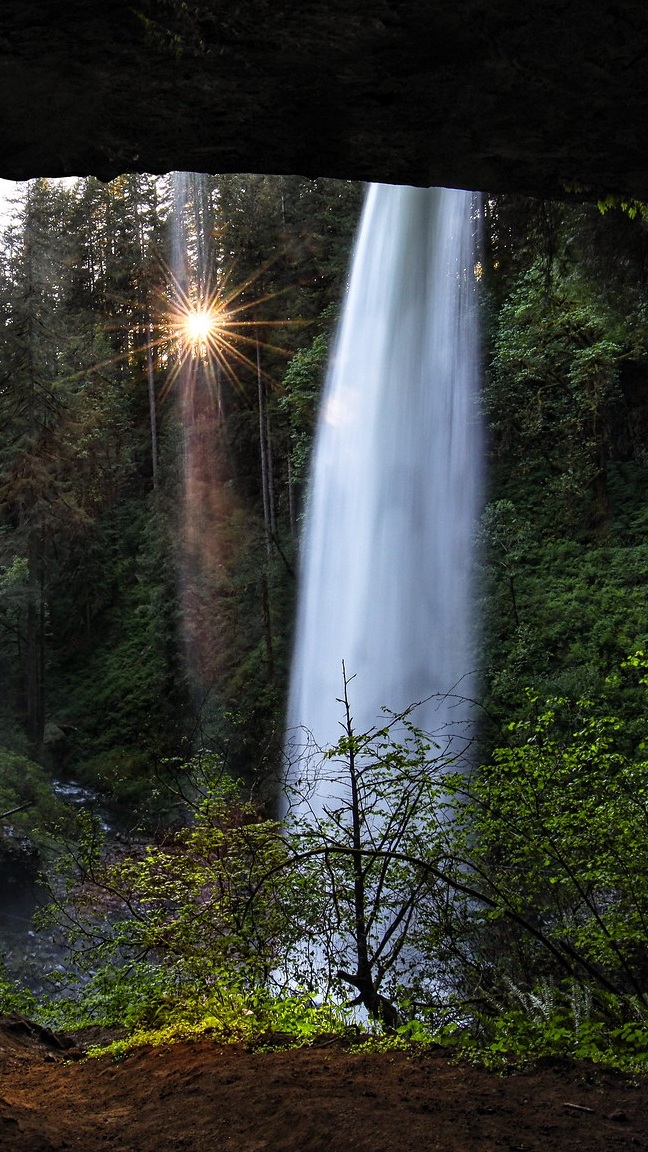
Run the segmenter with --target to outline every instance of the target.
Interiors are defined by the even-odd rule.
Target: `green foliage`
[[[554,531],[558,525],[573,528],[576,507],[579,521],[593,515],[586,502],[596,496],[595,483],[601,467],[601,449],[605,443],[606,417],[611,405],[618,399],[618,375],[625,334],[619,321],[575,276],[548,287],[544,270],[535,264],[522,276],[516,288],[500,310],[492,373],[485,394],[500,465],[508,477],[514,469],[518,477],[533,479],[537,499],[550,504]]]
[[[117,856],[103,857],[101,845],[93,830],[73,862],[68,894],[51,913],[62,918],[85,966],[93,967],[99,961],[153,958],[163,965],[170,965],[186,980],[212,981],[214,973],[225,969],[251,987],[263,985],[280,959],[286,943],[286,923],[282,905],[285,894],[281,879],[267,887],[262,900],[255,899],[261,881],[280,869],[287,852],[276,822],[260,820],[253,806],[243,799],[238,788],[213,761],[206,788],[198,799],[190,826],[167,836],[162,845],[132,846]],[[206,762],[204,757],[201,768],[205,780]]]
[[[81,1029],[93,1026],[124,1029],[129,1033],[138,1028],[154,1026],[178,999],[179,991],[172,972],[162,966],[144,961],[140,961],[127,965],[104,964],[85,981],[74,987],[65,995],[38,1006],[39,1019],[51,1026],[62,1029]]]
[[[539,693],[587,693],[600,690],[605,679],[632,647],[645,641],[646,598],[643,574],[648,557],[646,547],[637,530],[624,540],[587,545],[577,540],[544,539],[532,536],[531,521],[519,505],[515,507],[516,522],[526,524],[528,535],[522,552],[513,539],[506,553],[500,544],[491,543],[486,570],[488,605],[487,632],[489,687],[497,706],[510,716],[523,697],[522,686],[533,685]],[[629,696],[627,707],[617,701],[627,721],[632,702]]]
[[[118,854],[102,855],[94,830],[76,854],[67,893],[58,906],[94,975],[74,999],[50,1010],[51,1019],[125,1025],[130,1035],[113,1050],[118,1055],[132,1045],[200,1035],[259,1044],[273,1030],[303,1042],[323,1027],[327,1012],[313,1009],[310,996],[324,993],[332,1032],[350,1019],[338,1010],[348,985],[371,1018],[393,1030],[398,1044],[449,1040],[492,1064],[514,1054],[566,1053],[629,1068],[646,1061],[648,982],[645,953],[648,894],[645,872],[648,799],[645,719],[630,732],[608,708],[622,676],[633,677],[641,694],[648,678],[644,654],[636,652],[598,700],[540,699],[529,692],[526,719],[511,722],[490,760],[471,775],[459,770],[458,751],[416,731],[407,716],[389,717],[384,727],[356,733],[345,694],[346,728],[337,745],[305,763],[292,800],[300,804],[284,828],[261,818],[212,756],[184,775],[183,794],[193,800],[192,823],[156,845],[131,845]],[[327,775],[340,801],[318,819],[306,817],[310,788]],[[299,986],[310,989],[306,998],[291,994]]]
[[[479,1019],[479,1033],[456,1029],[447,1037],[480,1063],[496,1068],[505,1066],[513,1060],[533,1061],[545,1056],[560,1056],[589,1061],[626,1071],[645,1071],[648,1066],[648,1026],[645,1020],[637,1017],[620,1025],[610,1022],[623,1016],[622,1006],[608,999],[608,1012],[605,1016],[593,1009],[582,989],[563,981],[562,986],[541,985],[522,993],[511,990],[518,1003],[494,1018],[484,1016]]]
[[[0,824],[0,849],[10,853],[21,849],[27,852],[54,850],[61,837],[72,832],[74,821],[69,809],[56,797],[47,774],[41,766],[23,756],[0,748],[0,816],[4,817]]]
[[[463,862],[461,871],[478,899],[457,900],[441,943],[467,998],[485,1001],[492,1016],[506,1012],[514,988],[516,997],[533,996],[539,977],[553,983],[568,975],[591,995],[595,1018],[606,1019],[606,1027],[622,1027],[631,1019],[644,1020],[648,1006],[648,969],[645,962],[648,891],[643,863],[648,852],[646,813],[648,772],[645,719],[641,714],[631,730],[609,711],[610,697],[618,693],[618,678],[611,679],[606,694],[594,700],[552,699],[543,702],[529,692],[527,718],[512,722],[490,760],[456,789],[457,802],[449,835],[452,855]],[[640,654],[630,660],[628,673],[642,672],[645,662]],[[480,971],[476,985],[471,965]],[[460,959],[469,953],[471,964]],[[645,700],[636,705],[643,713]]]
[[[329,1005],[316,1006],[308,995],[296,995],[276,1000],[260,992],[253,994],[242,992],[226,976],[221,985],[202,997],[176,999],[166,1021],[155,1026],[135,1028],[126,1038],[90,1050],[90,1056],[110,1055],[115,1059],[121,1059],[128,1051],[146,1044],[161,1045],[183,1040],[207,1037],[217,1043],[243,1043],[258,1050],[279,1043],[286,1047],[300,1047],[323,1035],[346,1036],[354,1033],[343,1010]]]
[[[26,988],[21,985],[6,972],[4,965],[0,965],[0,1014],[18,1013],[35,1019],[39,1012],[39,1005],[34,995]]]
[[[262,390],[250,349],[219,366],[219,413],[211,417],[210,454],[216,460],[222,515],[207,529],[219,557],[184,596],[196,618],[180,627],[179,573],[187,574],[176,502],[183,485],[182,442],[176,397],[177,341],[170,324],[169,253],[173,196],[169,179],[124,174],[109,185],[88,177],[65,189],[48,180],[31,181],[4,247],[1,268],[0,411],[4,433],[0,456],[0,671],[6,688],[0,712],[1,741],[122,798],[145,799],[162,758],[182,753],[209,713],[208,739],[230,753],[233,769],[251,779],[277,764],[289,642],[296,504],[291,469],[292,417],[279,401],[285,359],[312,338],[308,328],[338,296],[361,196],[360,186],[334,181],[248,175],[187,178],[190,258],[202,261],[201,278],[221,286],[232,308],[271,337],[261,348]],[[139,13],[178,44],[193,25],[195,5]],[[208,657],[199,682],[185,667],[189,634],[198,635]],[[272,547],[263,520],[262,489],[270,486]],[[55,748],[42,744],[47,722],[64,733]],[[260,451],[265,439],[266,475],[262,485]],[[309,416],[295,430],[305,439]]]
[[[294,483],[304,483],[306,478],[319,396],[321,392],[328,355],[329,341],[326,335],[322,333],[317,336],[309,348],[297,352],[290,362],[283,378],[284,393],[280,399],[282,410],[288,413],[292,446],[292,470]]]
[[[608,194],[606,197],[598,201],[598,207],[601,214],[604,214],[612,209],[619,209],[626,214],[632,220],[639,218],[644,221],[648,221],[648,204],[644,201],[633,199],[626,199],[615,194]]]
[[[647,332],[639,263],[630,253],[643,251],[643,223],[616,218],[607,250],[599,219],[581,208],[563,206],[545,214],[538,205],[518,220],[505,198],[492,223],[495,249],[503,261],[492,273],[498,288],[505,287],[493,337],[493,354],[485,385],[485,404],[490,426],[492,457],[491,501],[484,516],[484,604],[488,705],[510,719],[529,684],[542,694],[583,694],[599,690],[609,672],[645,637],[645,502],[644,417]],[[504,232],[509,221],[528,230],[515,241]]]
[[[90,178],[67,192],[44,180],[31,184],[0,271],[0,416],[0,672],[6,687],[0,719],[1,810],[30,805],[7,820],[29,844],[49,845],[66,823],[40,768],[22,752],[76,775],[136,809],[160,806],[161,778],[190,739],[220,749],[206,790],[195,789],[190,825],[147,847],[140,842],[102,856],[92,827],[75,852],[76,865],[59,909],[95,972],[57,1012],[66,1018],[252,1039],[274,1030],[306,1035],[323,1022],[306,997],[266,1000],[272,982],[354,995],[381,1021],[407,1020],[398,1036],[422,1040],[448,1023],[492,1052],[565,1052],[616,1061],[643,1060],[647,971],[644,955],[648,920],[645,693],[648,438],[646,274],[648,245],[643,206],[630,204],[601,218],[595,209],[503,198],[489,201],[484,270],[493,348],[484,392],[492,455],[491,488],[482,526],[486,702],[505,734],[482,727],[482,767],[468,776],[406,721],[402,740],[390,723],[365,734],[348,729],[336,747],[304,768],[335,777],[344,797],[337,812],[284,829],[262,817],[220,769],[259,782],[278,764],[288,660],[296,527],[333,312],[340,290],[359,200],[358,187],[327,181],[226,175],[192,183],[192,242],[239,287],[244,316],[272,325],[274,347],[262,348],[262,388],[252,360],[221,380],[217,544],[209,571],[191,584],[194,632],[204,645],[203,678],[185,679],[177,587],[179,536],[173,505],[182,483],[180,440],[172,396],[174,353],[160,262],[169,228],[170,189],[152,178],[125,175],[108,187]],[[140,4],[150,32],[184,51],[203,50],[199,5],[165,4],[161,17]],[[156,484],[152,478],[151,398],[160,429]],[[152,393],[142,338],[152,336]],[[262,483],[261,441],[273,465]],[[48,746],[46,718],[61,736]]]

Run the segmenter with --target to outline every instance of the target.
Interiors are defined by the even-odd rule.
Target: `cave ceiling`
[[[641,2],[478,0],[260,0],[140,3],[39,0],[19,4],[6,0],[0,11],[0,176],[7,178],[93,174],[105,180],[125,171],[162,172],[172,170],[284,173],[425,185],[432,184],[556,196],[617,194],[648,199],[648,4]]]

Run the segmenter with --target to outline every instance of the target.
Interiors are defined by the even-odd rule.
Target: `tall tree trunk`
[[[158,454],[156,401],[152,349],[153,326],[149,320],[146,329],[147,334],[146,347],[147,371],[151,446],[152,472],[154,491],[158,487]]]
[[[296,543],[297,535],[294,484],[293,480],[290,453],[288,453],[287,460],[287,484],[288,500],[289,520],[291,539],[294,545]]]
[[[262,573],[260,582],[264,623],[264,632],[268,675],[268,679],[272,680],[274,676],[274,658],[273,645],[272,622],[271,616],[268,583],[265,573]]]
[[[277,534],[275,500],[274,467],[270,415],[268,408],[266,403],[265,409],[266,441],[267,468],[269,521],[271,538],[274,542]]]
[[[265,387],[261,365],[260,342],[257,332],[256,341],[256,354],[258,395],[259,429],[263,511],[267,553],[270,555],[272,550],[272,516],[269,457],[268,448],[268,430],[266,416]]]
[[[28,568],[27,587],[27,610],[25,656],[26,702],[26,721],[27,737],[31,744],[36,746],[42,743],[44,723],[43,680],[44,659],[42,650],[43,630],[42,583],[42,562],[39,552],[39,530],[36,522],[35,495],[32,489],[31,499],[24,526],[26,531]],[[37,387],[35,353],[37,333],[33,311],[35,300],[35,285],[32,242],[30,237],[25,252],[28,289],[30,300],[27,329],[28,415],[28,423],[31,453],[35,453],[39,430],[36,411],[36,391]],[[32,470],[31,483],[35,482]]]
[[[157,490],[158,482],[158,452],[157,419],[154,367],[152,351],[153,331],[153,325],[148,314],[148,304],[142,289],[140,289],[139,307],[143,321],[142,330],[146,340],[146,360],[151,448],[151,453],[153,488]],[[135,193],[135,210],[137,229],[140,267],[144,268],[146,245],[144,223],[140,209],[141,204],[138,184]]]
[[[42,744],[44,729],[44,685],[43,681],[44,659],[44,609],[41,568],[37,532],[32,527],[29,532],[28,545],[27,613],[25,654],[26,674],[26,724],[28,740],[35,746]]]

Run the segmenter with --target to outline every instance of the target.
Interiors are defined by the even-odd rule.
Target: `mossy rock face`
[[[640,0],[617,5],[520,5],[518,0],[411,0],[406,5],[387,0],[316,0],[304,6],[245,0],[235,6],[211,0],[187,5],[179,0],[46,5],[42,1],[13,7],[1,28],[3,133],[2,177],[21,178],[89,173],[107,180],[125,171],[259,172],[503,190],[558,196],[618,192],[641,198],[648,196],[648,165],[645,136],[647,10]]]

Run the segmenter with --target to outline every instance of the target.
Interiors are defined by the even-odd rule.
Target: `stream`
[[[69,959],[69,951],[58,929],[40,929],[35,922],[37,911],[48,902],[49,896],[46,888],[40,881],[41,864],[31,856],[17,854],[0,856],[0,959],[11,976],[17,978],[37,996],[51,994],[53,987],[52,980],[66,972]],[[52,786],[56,796],[65,803],[76,809],[89,808],[98,818],[108,844],[121,841],[120,823],[126,824],[125,820],[109,810],[94,791],[74,781],[55,781]]]

